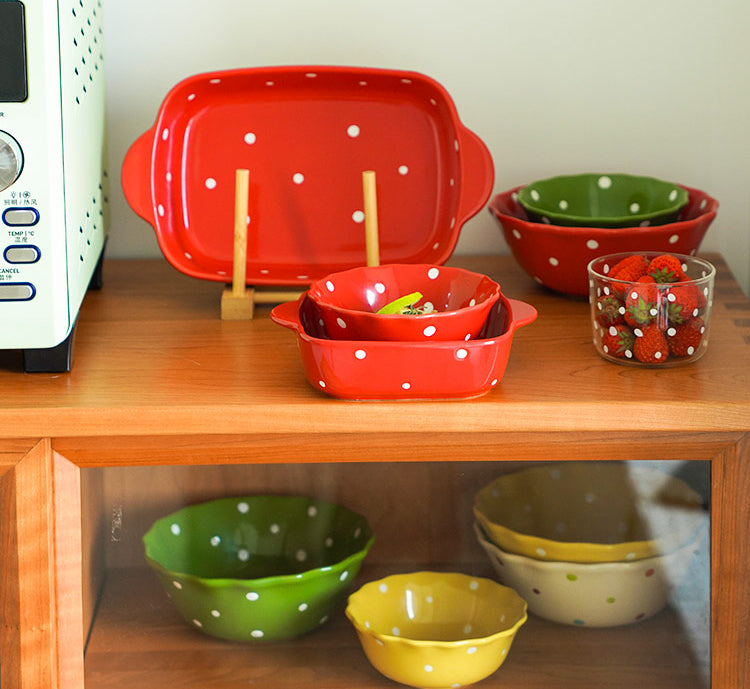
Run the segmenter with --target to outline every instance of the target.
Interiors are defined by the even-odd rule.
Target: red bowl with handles
[[[271,317],[275,322],[296,332],[303,368],[311,387],[333,397],[356,400],[430,399],[473,398],[487,393],[501,381],[508,363],[513,335],[516,329],[534,321],[538,315],[536,309],[527,303],[507,298],[501,294],[489,314],[478,338],[470,341],[430,341],[416,342],[333,340],[328,337],[318,306],[304,293],[297,301],[280,304],[271,311]]]
[[[361,172],[371,170],[377,173],[380,259],[384,263],[443,263],[451,256],[463,224],[487,205],[494,177],[492,158],[484,142],[461,122],[455,104],[444,87],[430,77],[413,71],[337,66],[297,65],[226,70],[190,76],[173,87],[164,98],[153,126],[134,140],[122,163],[122,186],[130,207],[154,227],[161,251],[175,268],[195,278],[230,283],[233,271],[235,170],[249,169],[249,199],[246,280],[251,285],[309,285],[315,278],[364,264],[366,252]]]
[[[500,294],[500,285],[487,276],[457,267],[439,266],[432,264],[388,264],[376,266],[363,266],[332,274],[312,283],[308,293],[309,298],[318,306],[330,339],[419,341],[438,340],[469,340],[477,337]],[[395,301],[418,293],[420,297],[408,302],[417,313],[379,313],[380,309]]]
[[[517,193],[521,186],[495,195],[487,208],[500,226],[513,255],[524,271],[545,287],[570,295],[588,296],[589,291],[587,265],[593,259],[606,254],[635,251],[655,251],[690,255],[697,251],[718,210],[718,201],[703,191],[687,187],[689,200],[678,221],[658,226],[617,228],[567,227],[530,222],[526,212],[517,200]]]

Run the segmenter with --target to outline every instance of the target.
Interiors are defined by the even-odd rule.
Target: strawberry
[[[648,264],[648,260],[643,255],[632,255],[618,262],[609,272],[609,277],[617,281],[634,282],[643,276],[647,274]],[[619,298],[624,299],[629,286],[620,282],[614,282],[610,285],[612,290]]]
[[[659,293],[653,278],[648,275],[645,275],[629,286],[625,299],[625,322],[633,327],[640,327],[651,323],[658,314],[659,302]]]
[[[680,325],[676,325],[667,329],[667,340],[670,352],[674,356],[678,357],[691,356],[696,353],[701,342],[705,329],[705,322],[700,318],[693,318]]]
[[[601,339],[601,344],[603,351],[613,356],[625,358],[632,358],[633,354],[633,348],[635,337],[632,330],[623,324],[610,325],[605,331]]]
[[[642,270],[641,274],[645,274],[647,271],[649,261],[643,256],[639,254],[633,254],[622,259],[611,268],[609,272],[609,277],[616,277],[618,273],[626,269],[634,268],[637,270]]]
[[[597,299],[596,308],[597,314],[596,319],[601,325],[606,326],[617,324],[624,322],[624,318],[625,308],[623,302],[610,292],[601,296]]]
[[[663,254],[652,259],[649,264],[647,270],[648,274],[652,276],[657,283],[671,283],[687,279],[682,267],[681,261],[673,255],[669,254]]]
[[[644,363],[656,364],[665,362],[669,355],[669,349],[666,337],[662,331],[653,323],[642,328],[637,328],[633,331],[636,336],[633,348],[633,353],[636,359]]]
[[[700,315],[701,310],[705,304],[705,297],[694,284],[681,284],[678,282],[668,289],[666,293],[668,319],[670,323],[680,325]]]

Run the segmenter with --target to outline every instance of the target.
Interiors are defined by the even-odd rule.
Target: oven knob
[[[23,165],[23,154],[20,146],[16,140],[9,134],[0,130],[0,191],[2,191],[14,183],[20,175]]]

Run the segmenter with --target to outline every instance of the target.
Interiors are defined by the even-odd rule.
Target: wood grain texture
[[[58,688],[58,649],[54,554],[55,550],[53,508],[48,499],[53,493],[52,461],[49,441],[41,441],[0,479],[0,536],[2,577],[0,581],[0,600],[2,604],[2,625],[0,629],[1,685],[13,689]]]
[[[387,689],[396,685],[378,673],[366,660],[353,628],[340,609],[322,629],[294,641],[260,645],[236,644],[209,638],[182,622],[151,572],[143,569],[111,570],[97,623],[88,648],[86,662],[86,689],[159,689],[174,685],[185,689],[257,686],[278,689],[320,688],[331,689]],[[704,689],[699,670],[677,615],[668,609],[654,618],[634,626],[600,630],[563,627],[532,616],[520,630],[503,666],[480,685],[485,688],[565,689],[582,686],[627,689],[642,685],[662,689]],[[393,571],[365,565],[355,585]],[[463,571],[490,576],[485,563],[465,567]],[[403,564],[410,572],[415,566]]]
[[[750,435],[746,435],[742,441],[713,462],[712,491],[712,674],[716,687],[742,687],[750,685],[750,541],[748,534],[750,523]],[[733,652],[724,652],[728,647]]]
[[[308,434],[350,432],[375,438],[383,433],[430,433],[627,431],[637,433],[675,432],[744,432],[750,425],[750,368],[742,364],[749,349],[729,305],[743,302],[730,278],[717,284],[709,350],[701,361],[680,368],[644,369],[615,365],[600,358],[592,348],[588,302],[551,293],[527,278],[507,257],[461,257],[460,264],[485,272],[500,282],[506,295],[532,303],[540,313],[536,322],[516,332],[505,377],[491,393],[474,401],[370,402],[336,401],[313,389],[304,378],[294,333],[271,322],[261,308],[253,321],[222,321],[219,316],[221,285],[185,278],[160,261],[113,261],[105,264],[105,288],[86,297],[76,334],[76,362],[70,374],[20,375],[8,365],[0,370],[0,384],[7,393],[0,411],[0,437],[17,437],[20,428],[30,437],[72,437],[203,434]],[[402,423],[406,408],[411,424]]]

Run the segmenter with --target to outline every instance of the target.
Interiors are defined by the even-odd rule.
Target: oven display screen
[[[24,15],[24,7],[22,3],[17,1],[0,0],[0,102],[21,102],[27,99],[27,82],[25,36]]]

